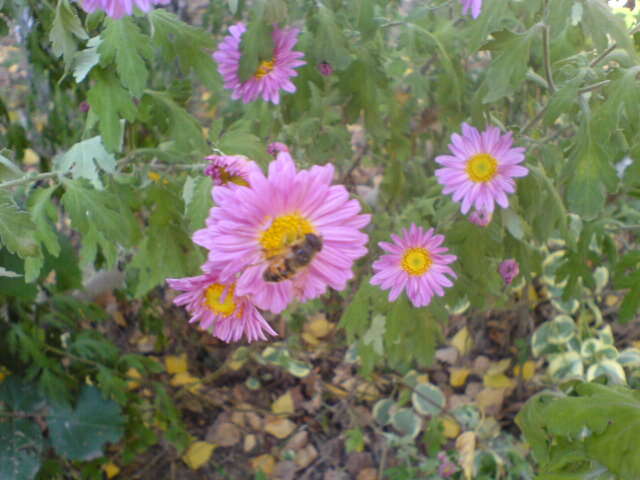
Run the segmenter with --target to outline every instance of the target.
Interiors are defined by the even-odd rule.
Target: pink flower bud
[[[474,210],[468,217],[471,222],[481,227],[485,227],[491,222],[492,218],[492,213],[488,211],[484,210]]]
[[[333,71],[333,68],[331,64],[325,61],[323,61],[319,63],[317,67],[320,73],[324,76],[328,76],[332,75]]]
[[[86,113],[90,110],[90,106],[88,102],[84,101],[79,104],[79,109],[82,113]]]
[[[506,285],[510,285],[514,279],[519,273],[519,266],[518,262],[514,259],[508,259],[503,261],[500,265],[498,270],[504,281]]]
[[[279,142],[274,142],[270,144],[269,144],[267,148],[267,151],[270,155],[275,156],[279,153],[282,152],[289,152],[289,150],[287,146],[283,143]]]

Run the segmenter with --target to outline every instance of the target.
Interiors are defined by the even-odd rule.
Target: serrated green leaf
[[[131,122],[135,119],[136,109],[129,94],[122,87],[113,72],[108,72],[101,69],[94,68],[90,76],[95,82],[88,93],[87,98],[92,110],[96,115],[99,122],[99,128],[106,149],[112,152],[119,151],[122,137],[121,117]]]
[[[376,353],[381,356],[384,355],[383,341],[386,329],[385,327],[386,319],[384,315],[376,314],[373,318],[370,328],[365,332],[362,338],[362,342],[366,345],[370,345]]]
[[[196,178],[188,177],[183,189],[183,200],[185,204],[185,210],[184,215],[189,223],[189,230],[192,232],[199,228],[203,228],[205,220],[212,205],[211,191],[212,189],[212,181],[210,177],[201,176]]]
[[[76,42],[73,37],[83,40],[89,39],[77,15],[67,0],[59,0],[49,37],[52,44],[53,53],[57,57],[63,56],[66,68],[69,69],[72,64],[74,55],[77,50]]]
[[[90,181],[96,189],[102,189],[103,187],[99,177],[99,171],[103,171],[110,174],[114,174],[116,166],[115,157],[104,149],[100,135],[74,144],[66,153],[62,154],[56,158],[54,163],[55,169],[64,173],[70,171],[74,179],[84,178]]]
[[[239,154],[244,155],[256,161],[264,161],[268,160],[269,156],[265,149],[264,142],[254,134],[237,130],[232,130],[225,133],[220,140],[219,147],[226,154]]]
[[[238,75],[241,82],[247,81],[255,75],[262,61],[271,61],[273,56],[274,47],[273,36],[273,27],[257,15],[247,26],[247,29],[242,36],[240,48],[242,53],[239,66]]]
[[[578,97],[578,90],[584,78],[584,74],[582,73],[564,84],[551,96],[549,103],[543,117],[543,123],[547,126],[552,125],[559,116],[564,113],[568,113],[573,105],[577,105]]]
[[[318,24],[318,29],[313,44],[315,52],[315,57],[320,61],[325,61],[331,64],[334,69],[343,70],[347,68],[351,62],[352,58],[347,47],[347,41],[342,30],[338,28],[333,12],[321,3],[319,3],[317,16]]]
[[[113,401],[104,399],[99,390],[92,386],[85,385],[82,389],[75,408],[62,404],[57,404],[51,407],[48,421],[51,443],[58,454],[70,459],[86,461],[98,458],[103,455],[103,449],[106,443],[119,441],[124,432],[124,420],[119,405]]]
[[[606,4],[603,0],[584,0],[582,3],[584,10],[581,21],[591,35],[595,46],[601,51],[607,48],[609,43],[608,38],[609,35],[613,38],[619,47],[624,48],[634,59],[638,57],[634,48],[632,39],[629,34],[622,18],[614,14],[610,6]]]
[[[20,258],[37,257],[41,255],[40,244],[34,240],[36,228],[28,213],[19,209],[9,191],[0,191],[0,240],[4,246],[9,252],[17,254]]]
[[[10,418],[0,423],[0,478],[10,480],[33,480],[40,469],[40,458],[45,446],[40,428],[33,420],[25,418]]]
[[[484,47],[495,52],[492,61],[486,72],[485,84],[488,88],[488,92],[483,99],[483,103],[490,103],[512,94],[525,79],[526,73],[529,67],[529,53],[532,40],[539,30],[537,27],[532,27],[529,31],[520,34],[507,31],[493,34],[495,39]]]
[[[115,62],[117,72],[121,82],[131,93],[135,97],[141,96],[147,84],[148,76],[148,70],[145,63],[152,55],[150,39],[142,33],[131,17],[126,17],[117,20],[107,19],[105,29],[101,34],[102,42],[98,49],[101,57],[101,65],[106,68],[110,62]]]
[[[4,381],[0,385],[0,401],[6,404],[12,411],[17,412],[33,413],[44,407],[46,403],[44,398],[33,383],[27,382],[15,375],[11,375]]]
[[[160,45],[168,59],[177,59],[183,72],[186,74],[193,69],[202,82],[211,89],[217,89],[217,75],[214,61],[206,49],[213,49],[215,45],[214,37],[203,30],[189,25],[183,22],[175,15],[164,9],[155,9],[148,13],[148,18],[153,28],[152,42],[156,45]]]

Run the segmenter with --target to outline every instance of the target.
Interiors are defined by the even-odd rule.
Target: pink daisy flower
[[[494,202],[503,208],[507,208],[509,203],[507,195],[515,192],[514,177],[522,177],[528,175],[528,169],[519,165],[525,159],[523,147],[512,148],[511,132],[501,136],[499,128],[491,127],[481,133],[475,128],[463,122],[462,127],[463,135],[453,134],[449,148],[453,155],[440,155],[434,160],[446,168],[437,169],[435,173],[440,184],[444,185],[443,194],[451,194],[455,202],[461,202],[461,211],[465,215],[472,206],[481,211],[492,213],[494,209]]]
[[[210,272],[199,276],[169,279],[167,281],[171,288],[184,292],[174,299],[174,303],[179,306],[184,306],[191,316],[190,323],[199,323],[201,328],[210,332],[216,337],[226,342],[232,342],[239,341],[244,335],[249,342],[257,340],[267,340],[265,333],[272,335],[277,335],[248,297],[236,295],[235,285],[221,282],[217,274]]]
[[[249,176],[252,170],[259,170],[258,164],[241,155],[212,155],[204,158],[210,162],[205,168],[204,173],[212,178],[215,186],[221,186],[225,185],[230,186],[238,185],[243,186],[249,186]]]
[[[429,304],[434,294],[440,296],[444,295],[444,287],[450,287],[454,284],[446,275],[456,279],[456,274],[448,265],[456,260],[457,256],[446,254],[449,249],[441,246],[445,238],[443,235],[434,235],[433,227],[425,232],[423,228],[412,224],[409,229],[403,229],[402,236],[392,234],[393,243],[380,242],[379,246],[388,253],[383,255],[373,263],[374,275],[371,279],[370,284],[379,286],[384,290],[390,289],[389,301],[394,302],[405,288],[409,299],[415,307],[421,307]]]
[[[119,19],[126,15],[129,16],[133,14],[134,6],[145,12],[149,12],[155,4],[165,5],[169,4],[171,0],[82,0],[81,4],[83,9],[88,13],[92,13],[98,10],[102,10],[106,12],[108,16],[115,19]]]
[[[209,267],[220,271],[225,281],[236,281],[236,295],[250,295],[257,307],[277,313],[282,312],[293,299],[304,301],[321,296],[328,286],[341,291],[352,276],[353,261],[365,255],[368,236],[359,230],[369,223],[371,216],[358,213],[362,209],[357,201],[350,198],[343,185],[331,185],[334,169],[333,165],[315,166],[308,170],[297,171],[289,152],[280,152],[269,166],[268,177],[260,171],[252,171],[249,178],[250,188],[214,189],[213,194],[215,205],[211,210],[205,228],[195,232],[193,241],[210,250],[208,259]]]
[[[241,81],[239,75],[240,60],[242,53],[240,47],[241,39],[246,29],[244,23],[239,23],[229,28],[230,35],[223,39],[213,57],[218,63],[218,70],[224,81],[224,87],[233,90],[232,99],[241,99],[245,103],[253,101],[259,97],[278,105],[280,101],[280,89],[293,94],[296,90],[295,85],[289,80],[294,77],[298,74],[294,69],[307,63],[302,60],[303,53],[293,50],[299,30],[295,28],[288,28],[282,29],[274,27],[272,35],[274,46],[272,58],[261,62],[253,76],[245,81]]]
[[[480,15],[482,6],[482,0],[460,0],[463,7],[462,13],[465,14],[470,10],[473,19],[476,19]]]

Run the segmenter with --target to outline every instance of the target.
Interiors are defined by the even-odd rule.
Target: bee
[[[301,269],[309,265],[317,253],[321,251],[323,245],[322,238],[315,234],[309,233],[302,239],[289,246],[287,251],[283,254],[277,255],[268,260],[268,265],[263,275],[264,282],[280,282],[292,278]]]

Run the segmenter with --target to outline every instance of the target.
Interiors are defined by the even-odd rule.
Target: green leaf
[[[367,277],[362,279],[359,288],[343,313],[340,322],[340,326],[346,330],[349,343],[353,342],[356,335],[361,335],[368,329],[370,317],[369,314],[371,297],[381,294],[378,289],[369,283],[369,278]]]
[[[94,68],[91,74],[94,84],[87,94],[88,102],[98,118],[100,132],[107,150],[112,152],[120,150],[123,129],[120,121],[121,117],[132,122],[136,115],[136,109],[129,94],[122,87],[113,72],[109,72],[101,69]]]
[[[100,135],[75,144],[67,152],[56,157],[54,164],[54,168],[64,173],[70,171],[74,179],[84,178],[90,181],[96,189],[102,189],[103,187],[99,177],[99,171],[101,170],[110,174],[115,174],[116,162],[114,156],[104,149]]]
[[[391,422],[394,428],[404,436],[412,439],[416,437],[420,431],[422,426],[422,419],[409,408],[400,409],[392,415]]]
[[[197,177],[188,176],[185,181],[183,189],[182,196],[185,205],[184,216],[189,223],[189,231],[191,232],[204,227],[205,220],[212,205],[211,191],[212,187],[212,179],[201,175]]]
[[[635,318],[635,314],[640,308],[640,252],[631,252],[622,257],[615,267],[613,275],[613,279],[614,287],[618,289],[629,289],[624,298],[619,310],[619,320],[624,323]]]
[[[49,38],[52,43],[52,49],[55,56],[58,57],[63,56],[67,70],[72,64],[74,55],[77,49],[77,46],[73,36],[81,40],[86,40],[88,37],[77,15],[67,0],[59,0],[58,3]]]
[[[152,51],[149,37],[141,33],[140,29],[130,16],[118,20],[106,19],[106,29],[101,34],[102,42],[98,49],[101,56],[101,65],[107,68],[109,63],[115,61],[117,73],[122,83],[131,93],[135,97],[141,96],[147,84],[148,72],[145,61],[151,59]]]
[[[415,410],[422,415],[433,416],[439,415],[443,411],[446,401],[445,397],[441,390],[436,385],[420,383],[415,388],[411,396],[412,404]]]
[[[336,24],[334,13],[322,3],[318,3],[318,12],[317,17],[318,23],[318,27],[314,37],[313,47],[315,52],[315,58],[321,61],[325,61],[331,64],[336,70],[345,70],[353,60],[347,47],[347,41],[342,30]]]
[[[190,70],[194,70],[204,84],[211,89],[219,89],[215,64],[210,54],[205,50],[215,48],[215,38],[207,32],[182,22],[178,17],[164,9],[154,9],[148,14],[148,18],[152,25],[153,34],[152,39],[154,45],[160,45],[168,60],[177,59],[183,72],[187,74]]]
[[[584,78],[584,74],[582,72],[578,76],[563,84],[551,97],[547,108],[543,117],[543,123],[547,126],[551,126],[559,116],[564,113],[569,113],[571,108],[575,105],[577,105],[578,97],[578,90]]]
[[[77,83],[82,82],[86,77],[93,67],[99,63],[100,57],[98,52],[98,48],[101,43],[101,38],[97,36],[90,39],[87,43],[88,48],[82,50],[76,53],[74,57],[74,64],[73,75]]]
[[[10,418],[0,423],[0,478],[8,480],[33,480],[40,469],[40,458],[44,448],[44,443],[39,426],[32,420],[24,418],[14,419]]]
[[[273,24],[286,23],[288,12],[287,3],[283,0],[267,0],[264,9],[264,21],[268,24]]]
[[[571,210],[585,219],[592,219],[603,209],[608,189],[613,190],[618,180],[615,169],[609,161],[609,157],[593,139],[588,129],[583,128],[580,135],[581,143],[577,146],[573,160],[568,167],[571,172],[566,194],[568,203]]]
[[[15,375],[11,375],[4,381],[0,385],[0,401],[4,403],[14,412],[34,413],[44,407],[46,403],[45,400],[34,384],[27,382]]]
[[[494,52],[492,61],[486,73],[485,84],[488,88],[488,92],[483,99],[483,103],[490,103],[512,94],[525,79],[526,73],[529,67],[529,53],[532,40],[540,28],[534,27],[522,34],[505,31],[493,34],[494,40],[488,43],[485,48]]]
[[[82,389],[75,408],[66,405],[58,404],[51,407],[48,422],[51,441],[56,452],[72,460],[79,460],[86,461],[101,457],[103,453],[103,448],[107,442],[118,443],[124,432],[123,424],[125,420],[117,403],[103,398],[99,390],[94,387],[85,385]]]
[[[34,236],[36,228],[28,212],[20,210],[13,199],[10,192],[6,191],[0,191],[0,240],[9,252],[17,254],[20,258],[35,257],[41,256],[41,252],[40,245],[35,241]]]
[[[181,200],[174,192],[164,189],[158,185],[154,185],[149,196],[155,207],[148,221],[149,228],[134,257],[127,268],[137,275],[134,291],[135,297],[141,297],[154,287],[164,282],[167,278],[188,276],[194,274],[202,262],[202,257],[199,250],[194,246],[183,225],[183,205]]]
[[[384,315],[376,314],[373,318],[370,328],[366,331],[362,338],[362,342],[366,345],[370,345],[377,355],[384,356],[383,340],[386,328],[385,327],[386,319]]]
[[[613,13],[612,9],[602,0],[584,0],[582,3],[584,7],[584,13],[582,19],[582,23],[590,33],[594,43],[598,50],[602,51],[608,47],[608,35],[610,35],[619,47],[623,48],[628,52],[632,59],[637,59],[637,54],[634,48],[632,39],[628,32],[623,19]]]
[[[269,156],[266,151],[263,141],[254,134],[237,130],[230,130],[224,134],[220,140],[219,147],[226,154],[239,154],[244,155],[254,160],[260,160],[264,161],[268,160]]]
[[[246,81],[254,75],[262,61],[271,61],[273,56],[274,47],[274,43],[272,34],[273,30],[272,24],[266,18],[266,6],[264,1],[257,1],[252,11],[251,18],[241,39],[240,49],[242,54],[240,60],[238,75],[242,82]]]

